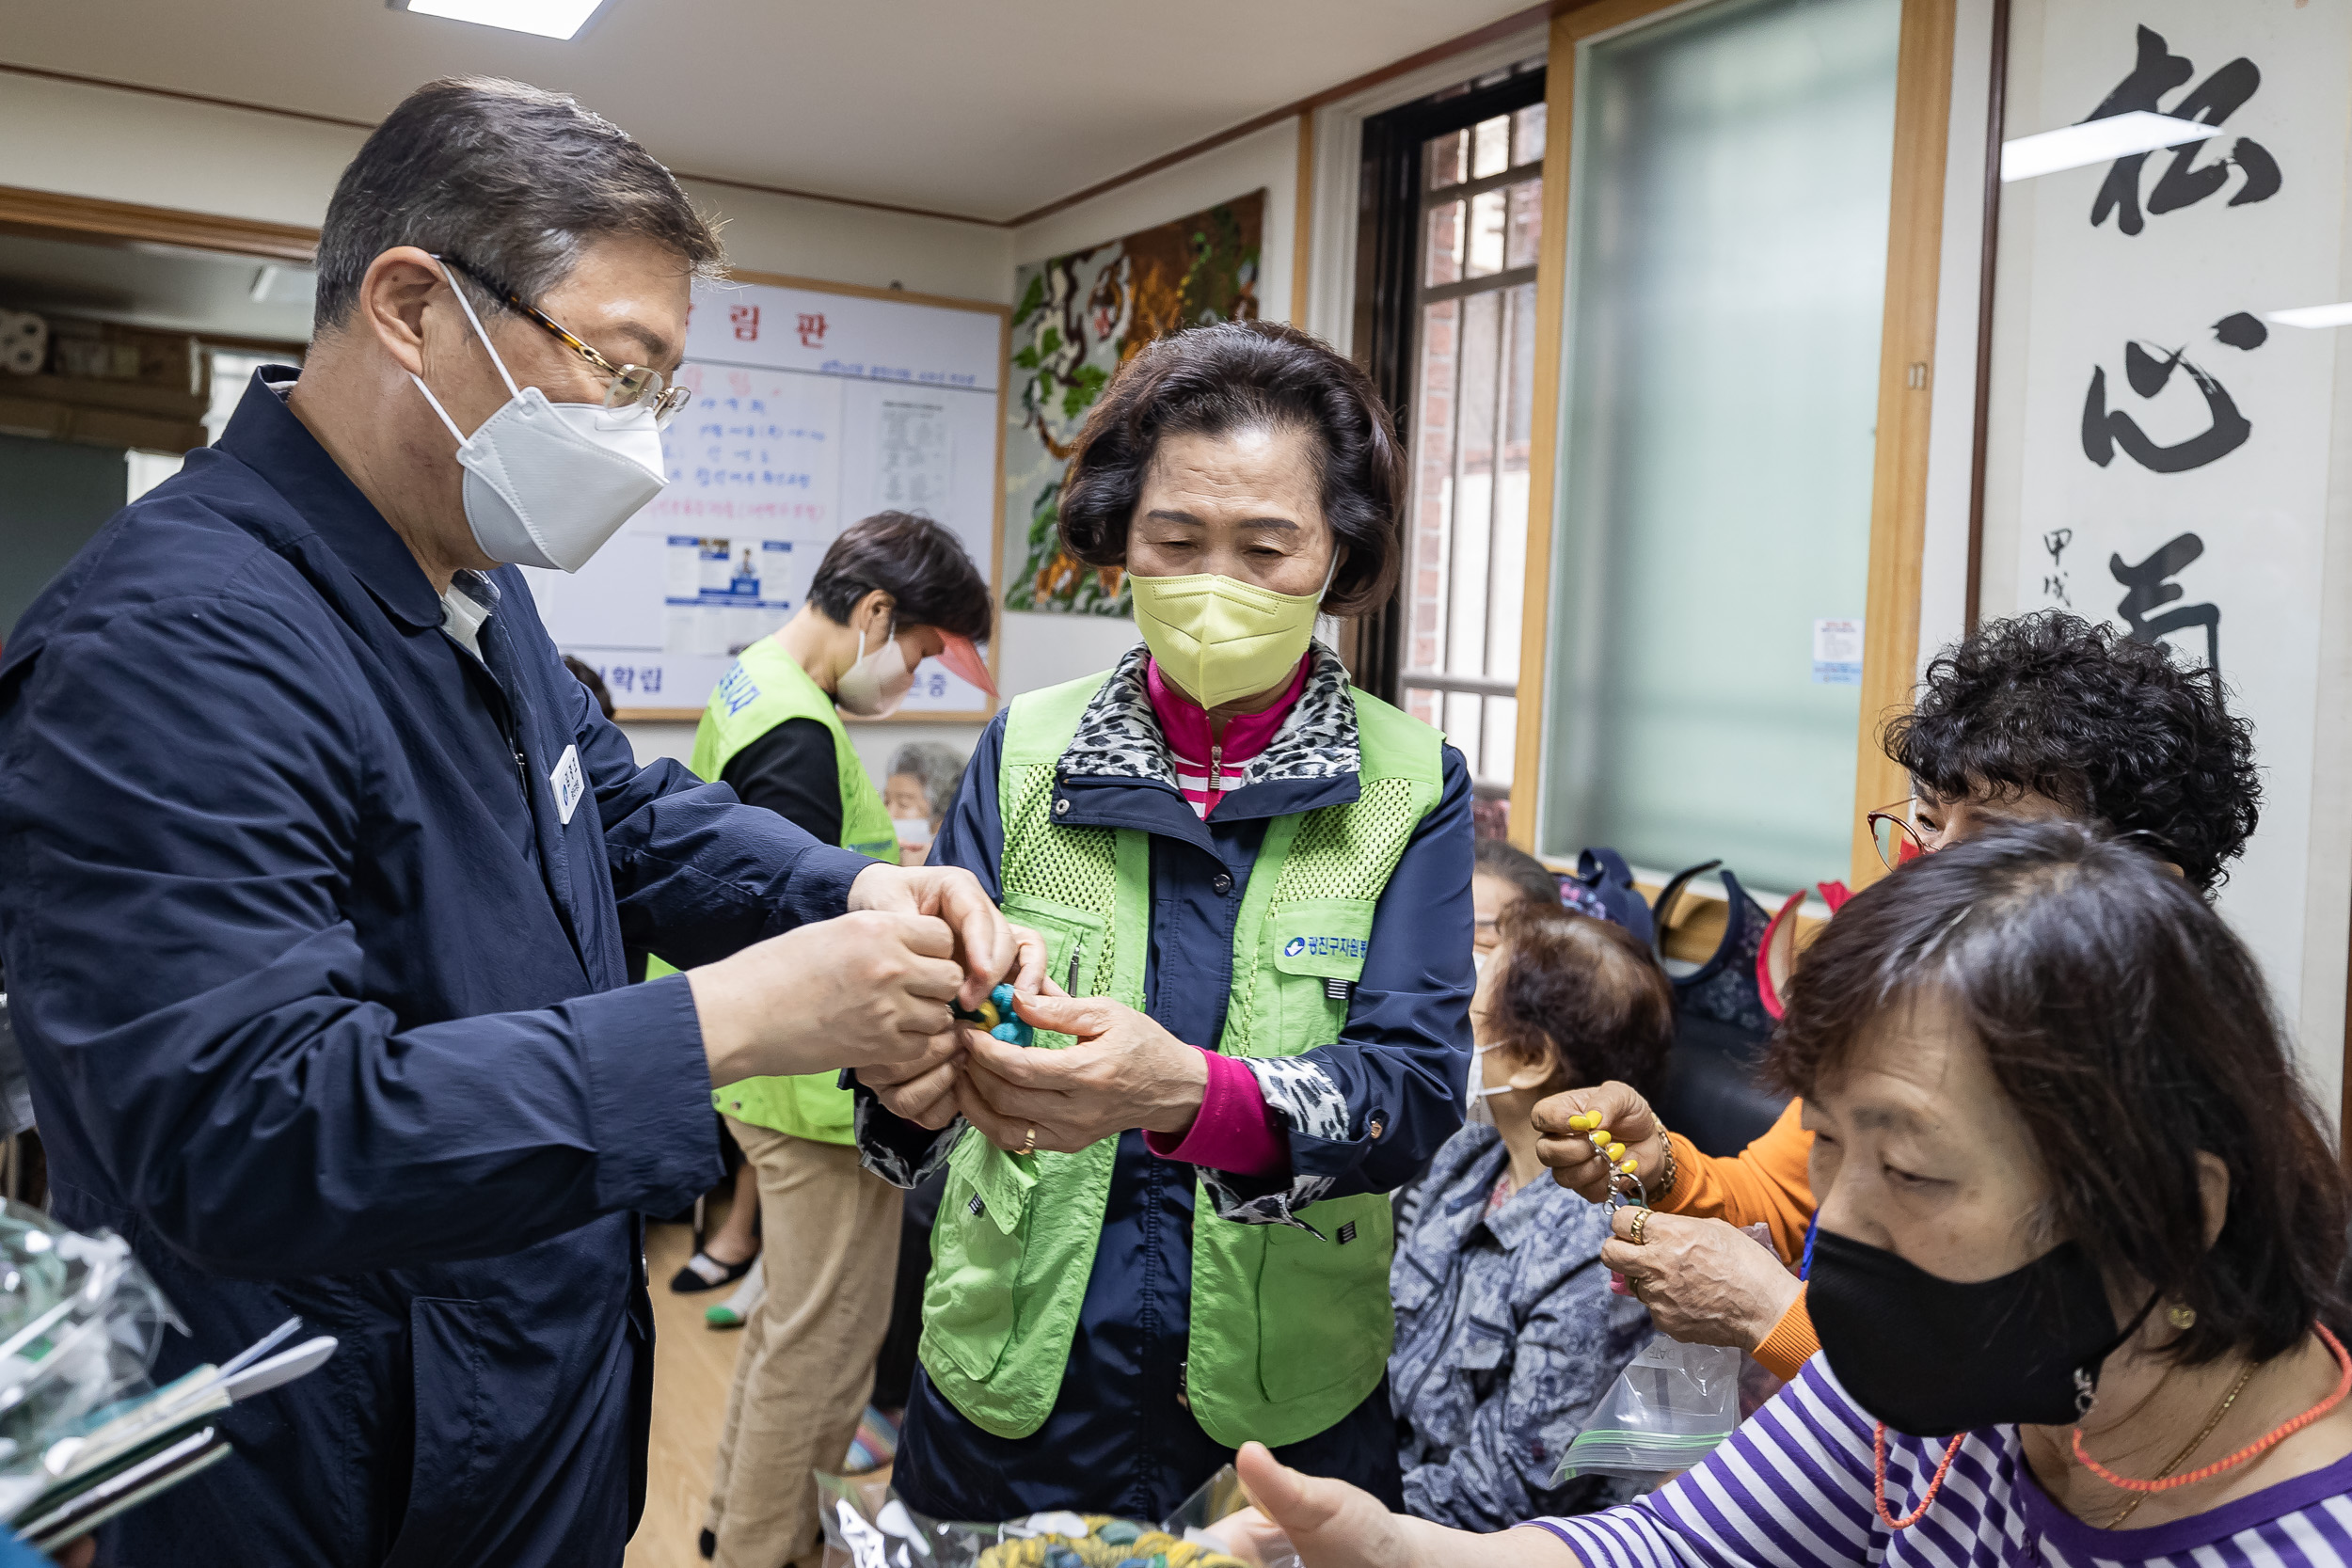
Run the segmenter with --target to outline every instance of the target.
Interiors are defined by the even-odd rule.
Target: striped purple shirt
[[[1984,1568],[2026,1563],[2078,1568],[2098,1564],[2145,1564],[2157,1568],[2345,1568],[2352,1560],[2352,1457],[2189,1518],[2142,1528],[2097,1529],[2066,1513],[2042,1491],[2021,1456],[2015,1427],[1993,1428],[1970,1433],[1927,1516],[1907,1529],[1890,1533],[1877,1517],[1873,1498],[1873,1422],[1852,1403],[1817,1354],[1800,1375],[1701,1465],[1637,1502],[1593,1514],[1533,1521],[1566,1543],[1590,1568],[1824,1568],[1884,1564],[1886,1568]],[[1889,1433],[1888,1508],[1899,1518],[1912,1513],[1941,1459],[1945,1444]]]

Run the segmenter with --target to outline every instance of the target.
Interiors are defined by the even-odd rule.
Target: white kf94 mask
[[[470,531],[481,550],[494,561],[576,573],[619,528],[667,486],[663,454],[654,408],[644,403],[615,410],[590,404],[552,404],[538,387],[517,388],[491,343],[463,289],[451,277],[452,290],[510,392],[510,399],[467,437],[420,377],[410,376],[458,443],[457,457],[464,469],[463,502]]]

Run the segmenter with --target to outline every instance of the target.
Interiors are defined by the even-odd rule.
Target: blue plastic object
[[[1009,984],[999,984],[977,1009],[953,1008],[955,1015],[964,1022],[981,1025],[994,1038],[1022,1047],[1034,1045],[1034,1030],[1029,1024],[1020,1020],[1014,1007],[1014,993]]]

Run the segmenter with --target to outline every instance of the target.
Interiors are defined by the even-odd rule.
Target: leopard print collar
[[[1082,715],[1056,770],[1061,777],[1128,778],[1177,785],[1171,756],[1150,700],[1145,678],[1151,658],[1146,645],[1137,643],[1116,665]],[[1348,674],[1337,655],[1318,641],[1311,644],[1309,676],[1299,696],[1267,747],[1248,763],[1238,789],[1265,782],[1334,778],[1361,772],[1361,757],[1357,719]]]

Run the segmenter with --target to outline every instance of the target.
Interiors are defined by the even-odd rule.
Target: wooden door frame
[[[1936,309],[1957,0],[1902,0],[1867,573],[1851,883],[1858,888],[1884,873],[1861,821],[1864,812],[1907,792],[1908,779],[1878,749],[1883,722],[1909,704],[1915,682]],[[1518,734],[1509,821],[1512,841],[1534,852],[1546,731],[1544,697],[1548,674],[1568,268],[1568,219],[1578,49],[1601,36],[1690,7],[1691,0],[1589,0],[1553,17],[1547,78],[1548,124],[1541,245],[1538,254],[1536,350],[1533,429],[1551,434],[1532,451]]]
[[[119,246],[157,245],[234,255],[306,266],[313,261],[320,232],[316,228],[159,207],[0,184],[0,231],[46,238]]]

